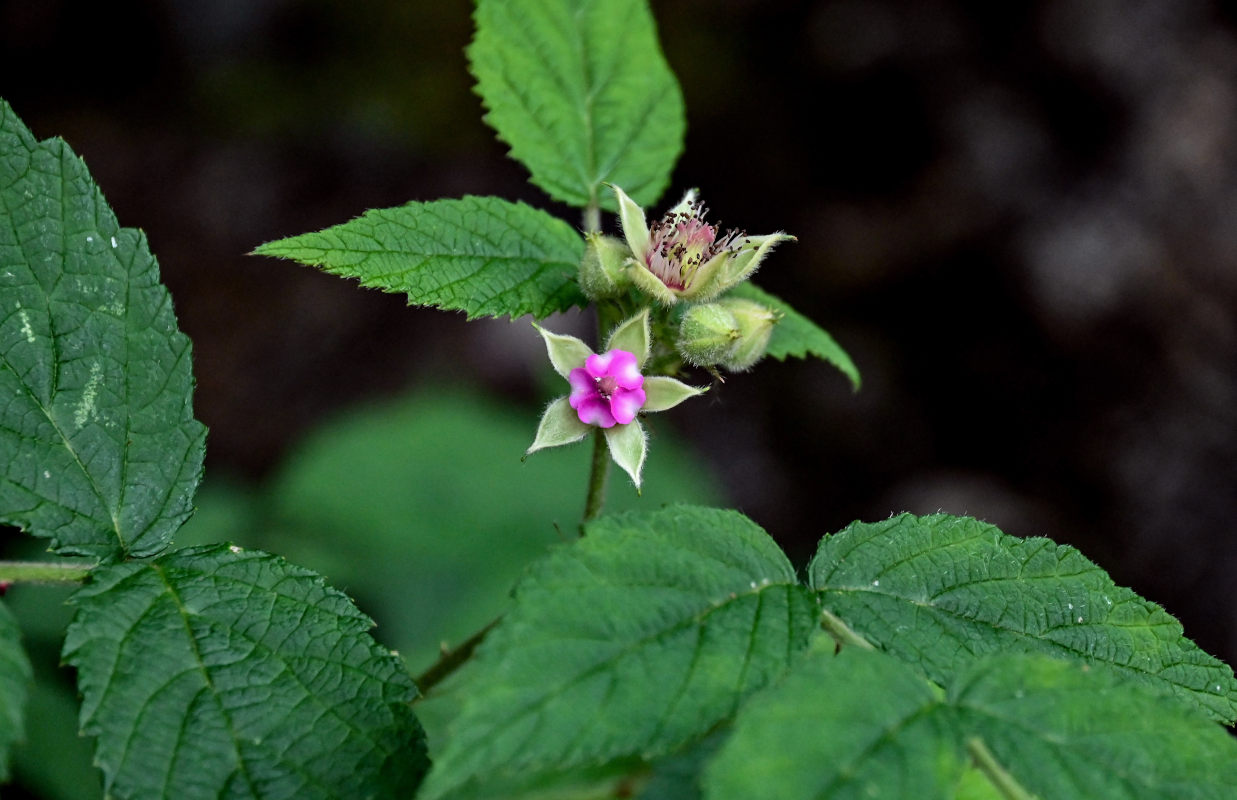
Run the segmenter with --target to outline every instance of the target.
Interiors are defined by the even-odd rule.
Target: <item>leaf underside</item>
[[[529,206],[492,197],[467,197],[429,202],[412,202],[396,208],[371,210],[356,219],[326,229],[266,243],[255,249],[254,254],[285,258],[316,267],[333,274],[359,280],[362,286],[408,295],[409,303],[466,312],[468,317],[532,315],[537,318],[587,303],[575,280],[585,247],[579,234],[563,221]]]
[[[590,524],[586,537],[535,565],[517,589],[515,607],[486,641],[462,676],[465,707],[427,783],[425,797],[436,797],[476,776],[509,771],[552,771],[626,757],[662,754],[706,732],[732,713],[744,696],[777,678],[806,643],[817,621],[816,609],[782,552],[761,529],[738,513],[676,506],[663,511],[606,518]]]
[[[683,144],[685,119],[681,90],[658,45],[655,23],[644,0],[479,0],[475,13],[476,35],[468,50],[470,68],[477,80],[476,90],[487,108],[486,120],[510,147],[510,155],[529,168],[532,182],[556,199],[582,208],[593,199],[612,212],[618,208],[611,193],[600,189],[604,182],[619,185],[640,205],[652,205],[664,191]]]
[[[1237,686],[1232,669],[1185,638],[1180,624],[1162,608],[1113,583],[1109,576],[1075,549],[1042,538],[1018,539],[977,520],[940,514],[924,517],[904,514],[879,523],[856,523],[839,533],[824,538],[809,568],[810,585],[818,592],[823,606],[867,639],[908,662],[918,664],[934,681],[945,682],[965,661],[986,653],[1028,651],[1110,666],[1126,678],[1172,695],[1222,722],[1237,719]]]
[[[731,289],[726,295],[751,300],[773,309],[781,315],[774,327],[766,351],[767,355],[783,361],[789,357],[804,358],[815,356],[833,365],[849,379],[856,390],[860,387],[860,373],[851,358],[829,334],[783,300],[762,290],[749,282],[745,282]]]
[[[97,737],[96,762],[102,767],[109,796],[132,798],[313,798],[410,796],[428,766],[423,735],[409,705],[417,692],[396,656],[373,641],[367,632],[372,624],[343,594],[326,586],[319,576],[264,553],[219,545],[175,551],[153,561],[100,567],[72,601],[79,607],[64,644],[64,659],[78,670],[82,732]]]
[[[192,417],[190,343],[178,330],[168,293],[160,282],[158,266],[141,232],[120,226],[81,160],[59,138],[37,142],[5,102],[0,103],[0,343],[0,521],[50,539],[56,552],[106,558],[149,555],[161,551],[192,510],[192,498],[201,474],[205,428]]]

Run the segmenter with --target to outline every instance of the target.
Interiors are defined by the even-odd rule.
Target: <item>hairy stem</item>
[[[829,633],[838,645],[843,646],[851,645],[868,650],[875,650],[874,646],[862,636],[851,629],[839,618],[827,610],[821,609],[821,627]]]
[[[599,516],[604,505],[606,485],[610,466],[610,461],[607,444],[602,428],[596,428],[593,433],[593,451],[584,512],[581,522],[580,535],[584,536],[584,525]]]
[[[595,233],[600,231],[600,206],[595,187],[590,194],[589,200],[584,210],[583,215],[583,225],[585,233]]]
[[[439,659],[424,672],[414,680],[422,697],[426,696],[430,689],[445,679],[472,657],[475,650],[489,633],[500,621],[500,616],[489,623],[453,649],[443,649]]]
[[[77,563],[0,561],[0,585],[6,586],[14,582],[48,584],[81,583],[89,576],[92,566]]]
[[[967,741],[967,748],[976,766],[1005,800],[1034,800],[1034,796],[1020,785],[1000,764],[995,757],[979,738],[972,738]]]

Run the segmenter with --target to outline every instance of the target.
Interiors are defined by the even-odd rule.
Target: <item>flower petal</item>
[[[592,355],[592,350],[581,340],[572,336],[553,333],[542,328],[534,323],[536,329],[546,343],[548,355],[555,370],[564,378],[568,378],[570,371],[584,364],[588,356]]]
[[[548,406],[541,419],[533,443],[526,451],[526,455],[541,449],[563,445],[578,441],[588,434],[591,428],[580,421],[565,397],[556,399]]]
[[[589,355],[584,364],[584,367],[588,374],[594,378],[602,378],[609,374],[611,368],[611,364],[616,351],[608,351],[601,354]]]
[[[571,408],[578,408],[585,400],[599,396],[595,380],[585,368],[574,368],[567,377],[571,387],[571,392],[568,399]]]
[[[575,410],[579,421],[586,425],[595,425],[602,428],[612,428],[617,423],[610,409],[610,402],[599,395],[592,398],[585,399]]]
[[[647,451],[645,431],[637,420],[631,423],[611,428],[605,431],[610,454],[615,463],[627,472],[639,491],[641,481],[641,474]]]
[[[707,391],[707,387],[699,388],[685,384],[673,378],[661,376],[652,376],[645,379],[643,387],[646,395],[646,399],[642,409],[645,413],[664,411],[677,405],[687,399],[702,394]]]
[[[643,210],[617,186],[609,185],[615,194],[618,204],[620,221],[624,236],[636,260],[643,262],[648,252],[650,245],[650,235]]]
[[[642,388],[627,389],[619,388],[610,397],[610,409],[614,420],[620,424],[627,424],[633,421],[637,413],[643,406],[646,400],[646,393]]]
[[[648,358],[650,347],[649,311],[647,308],[615,327],[610,335],[606,345],[607,350],[627,351],[635,356],[637,369],[642,366]],[[625,385],[620,378],[620,385]]]
[[[644,378],[640,373],[635,356],[630,352],[623,350],[612,350],[610,363],[607,374],[613,378],[619,387],[626,389],[636,389],[642,386]]]

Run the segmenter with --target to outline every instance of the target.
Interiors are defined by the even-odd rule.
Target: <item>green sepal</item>
[[[581,440],[590,432],[591,427],[579,420],[577,412],[570,405],[567,397],[561,397],[552,402],[547,408],[540,421],[534,441],[526,451],[525,455],[547,448],[569,444]]]
[[[732,284],[726,283],[724,279],[725,267],[732,259],[732,253],[722,251],[683,278],[687,287],[677,293],[680,300],[695,302],[705,302],[719,295]]]
[[[617,425],[604,430],[612,459],[630,476],[637,490],[640,490],[642,472],[647,452],[646,436],[643,428],[639,422],[634,420],[630,423]]]
[[[574,336],[553,333],[534,324],[534,326],[545,342],[549,358],[555,371],[564,378],[568,378],[571,370],[584,366],[585,362],[589,356],[594,355],[593,351],[581,340]]]
[[[672,306],[679,301],[679,297],[645,266],[644,262],[631,259],[626,262],[626,274],[631,283],[639,290],[661,305]]]
[[[771,251],[774,246],[783,241],[797,241],[796,237],[780,232],[771,234],[746,237],[740,250],[724,267],[720,281],[724,291],[746,280],[752,275],[763,260]]]
[[[618,186],[610,185],[616,197],[620,222],[625,238],[634,258],[638,261],[643,262],[648,252],[650,241],[650,234],[643,209],[637,204]]]
[[[667,410],[676,406],[685,400],[702,394],[707,391],[708,387],[694,387],[683,383],[673,378],[662,376],[646,377],[642,388],[646,394],[646,402],[640,411],[645,412],[657,412]]]
[[[645,308],[635,315],[616,326],[607,340],[606,351],[618,349],[627,351],[636,356],[639,366],[643,367],[649,356],[650,346],[649,310]]]

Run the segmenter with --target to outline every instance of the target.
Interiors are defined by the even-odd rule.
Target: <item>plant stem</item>
[[[89,575],[93,567],[76,563],[0,561],[0,585],[22,582],[44,584],[82,583]]]
[[[607,443],[602,428],[596,428],[593,433],[593,451],[585,507],[580,528],[580,535],[584,536],[584,525],[599,516],[604,505],[606,485],[610,466],[610,461]]]
[[[1034,796],[1021,786],[999,763],[993,755],[979,738],[972,738],[967,741],[968,751],[973,759],[977,768],[982,772],[1004,800],[1034,800]]]
[[[583,225],[585,233],[595,233],[600,231],[600,209],[599,200],[596,193],[595,187],[591,194],[583,213]]]
[[[423,698],[436,685],[446,678],[466,662],[488,634],[501,621],[501,617],[493,620],[455,648],[450,650],[444,648],[438,661],[436,662],[418,677],[414,680]]]
[[[863,637],[851,629],[839,618],[827,610],[821,609],[821,625],[834,639],[841,646],[851,645],[868,650],[875,650],[874,646]]]

